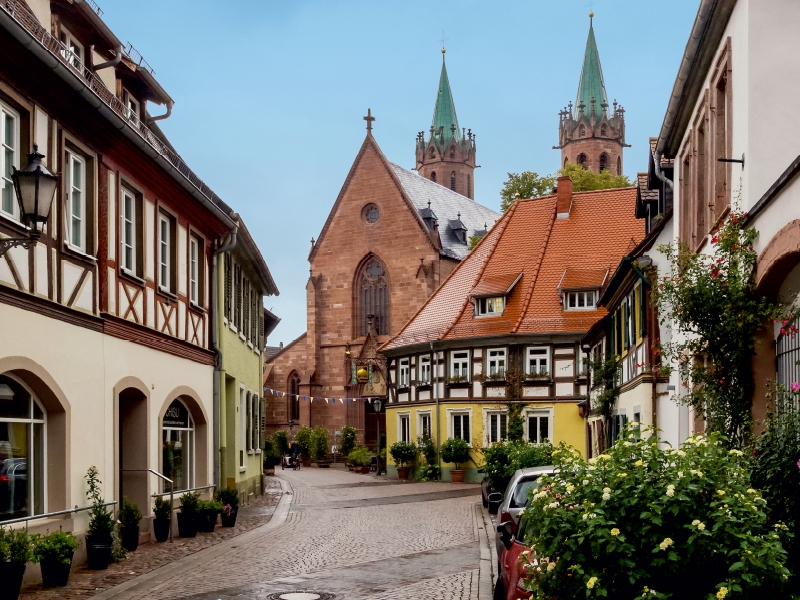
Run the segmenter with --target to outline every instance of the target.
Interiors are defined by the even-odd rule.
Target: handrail
[[[169,539],[170,543],[173,543],[172,524],[171,518],[172,514],[174,482],[162,474],[152,469],[146,468],[148,469],[121,469],[121,472],[148,472],[155,475],[170,484],[170,491],[168,492],[170,496],[170,516]]]
[[[196,491],[200,491],[218,487],[214,484],[209,485],[197,487],[187,489],[177,490],[180,494]],[[150,496],[154,498],[157,497],[164,496],[170,494],[170,492],[160,493],[153,494]]]
[[[18,523],[25,522],[27,530],[29,521],[40,519],[80,512],[82,511],[91,510],[95,506],[88,506],[79,508],[76,504],[75,508],[47,513],[3,521],[0,521],[0,526],[3,526]],[[109,506],[116,505],[118,501],[111,501],[103,504],[103,506]]]

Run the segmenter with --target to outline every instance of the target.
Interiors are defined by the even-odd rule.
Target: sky
[[[440,1],[418,0],[98,0],[106,22],[123,42],[130,41],[154,69],[159,82],[176,102],[171,118],[158,124],[195,173],[241,215],[264,256],[281,295],[267,298],[264,305],[282,319],[267,344],[288,343],[306,330],[305,286],[308,279],[310,240],[319,234],[366,134],[363,118],[369,107],[376,118],[373,133],[387,159],[412,169],[416,133],[430,128],[441,66],[441,39],[445,37],[447,68],[460,125],[476,133],[478,165],[474,180],[476,201],[499,210],[499,192],[509,172],[535,171],[544,174],[558,170],[561,153],[551,147],[557,143],[558,111],[575,99],[589,26],[588,10],[594,10],[594,26],[609,102],[615,99],[626,108],[625,175],[646,170],[648,137],[657,136],[700,0],[600,0]],[[150,114],[162,114],[163,107],[149,105]]]

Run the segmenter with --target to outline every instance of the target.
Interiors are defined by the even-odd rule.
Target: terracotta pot
[[[131,526],[124,526],[120,528],[120,538],[121,544],[125,550],[133,552],[138,548],[139,540],[139,526],[129,527]]]
[[[0,562],[0,579],[3,583],[3,588],[0,592],[0,598],[12,600],[16,600],[19,596],[23,578],[26,567],[26,563],[20,563]]]
[[[302,459],[302,466],[307,468],[311,466],[311,460],[309,457],[305,457],[305,455]]]
[[[68,563],[63,563],[56,558],[50,556],[42,558],[40,562],[42,577],[42,583],[43,587],[62,587],[67,585],[70,572],[73,553],[70,551],[69,556],[70,559]]]
[[[113,541],[110,535],[106,536],[86,536],[87,565],[89,569],[98,570],[102,570],[107,569],[111,559],[111,554],[113,546]]]
[[[180,512],[177,515],[179,536],[185,538],[192,538],[196,537],[197,531],[197,520],[194,514],[184,514]]]
[[[270,476],[274,476],[275,472],[275,469],[273,468],[265,468],[264,471],[265,475]]]
[[[153,520],[153,529],[155,538],[157,542],[166,542],[169,536],[169,532],[171,524],[171,519],[163,519],[157,518]]]
[[[231,510],[229,517],[225,512],[221,513],[221,527],[235,527],[236,521],[238,514],[238,508],[236,508]]]
[[[464,478],[464,470],[460,469],[451,469],[450,473],[451,477],[451,481],[454,483],[462,483]]]
[[[410,469],[409,467],[398,467],[397,470],[398,478],[401,480],[407,480],[409,479],[409,475]]]
[[[370,473],[370,467],[368,466],[362,466],[361,469],[361,473],[366,475]]]

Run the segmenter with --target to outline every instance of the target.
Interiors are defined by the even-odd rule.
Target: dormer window
[[[577,291],[564,293],[564,310],[593,310],[596,306],[596,298],[597,294],[596,290],[590,290],[588,291]]]
[[[495,316],[503,313],[505,306],[505,296],[498,296],[496,297],[488,297],[476,299],[476,316]]]
[[[79,43],[69,31],[62,27],[60,35],[60,40],[67,50],[62,50],[62,55],[73,67],[80,68],[84,62],[84,50],[83,45]]]
[[[123,103],[126,109],[128,119],[133,120],[140,120],[140,104],[128,91],[123,88]]]

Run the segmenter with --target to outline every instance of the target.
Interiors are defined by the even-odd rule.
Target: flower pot
[[[179,536],[185,538],[192,538],[196,537],[197,531],[197,517],[193,514],[184,514],[180,511],[177,515]]]
[[[86,536],[87,563],[88,569],[99,570],[107,569],[110,562],[113,545],[113,541],[110,535]]]
[[[204,532],[213,532],[215,528],[217,520],[217,511],[211,511],[201,510],[197,518],[197,531]]]
[[[370,467],[367,465],[361,467],[361,473],[366,475],[370,473]]]
[[[23,577],[26,567],[25,563],[2,562],[0,565],[0,579],[3,583],[0,589],[0,598],[12,600],[16,600],[19,596]]]
[[[454,483],[462,483],[464,478],[464,470],[460,469],[451,469],[450,473],[451,477],[451,481]]]
[[[120,536],[121,544],[125,550],[132,552],[138,548],[139,540],[139,525],[135,526],[124,526],[120,527]]]
[[[235,526],[238,513],[238,508],[231,510],[230,515],[226,515],[224,511],[221,514],[221,527],[233,527]]]
[[[42,583],[43,587],[47,587],[66,586],[69,577],[73,552],[69,552],[69,562],[63,563],[55,557],[49,556],[42,558],[40,562],[40,566],[42,575]]]
[[[397,470],[398,478],[401,480],[407,480],[409,479],[409,475],[410,469],[409,467],[398,467]]]
[[[157,518],[153,520],[153,529],[155,538],[157,542],[166,542],[168,538],[171,525],[171,519],[163,519]]]
[[[309,457],[303,456],[302,461],[302,466],[307,468],[311,466],[311,460]]]
[[[275,472],[275,469],[273,468],[265,468],[264,471],[265,475],[270,476],[274,476]]]

